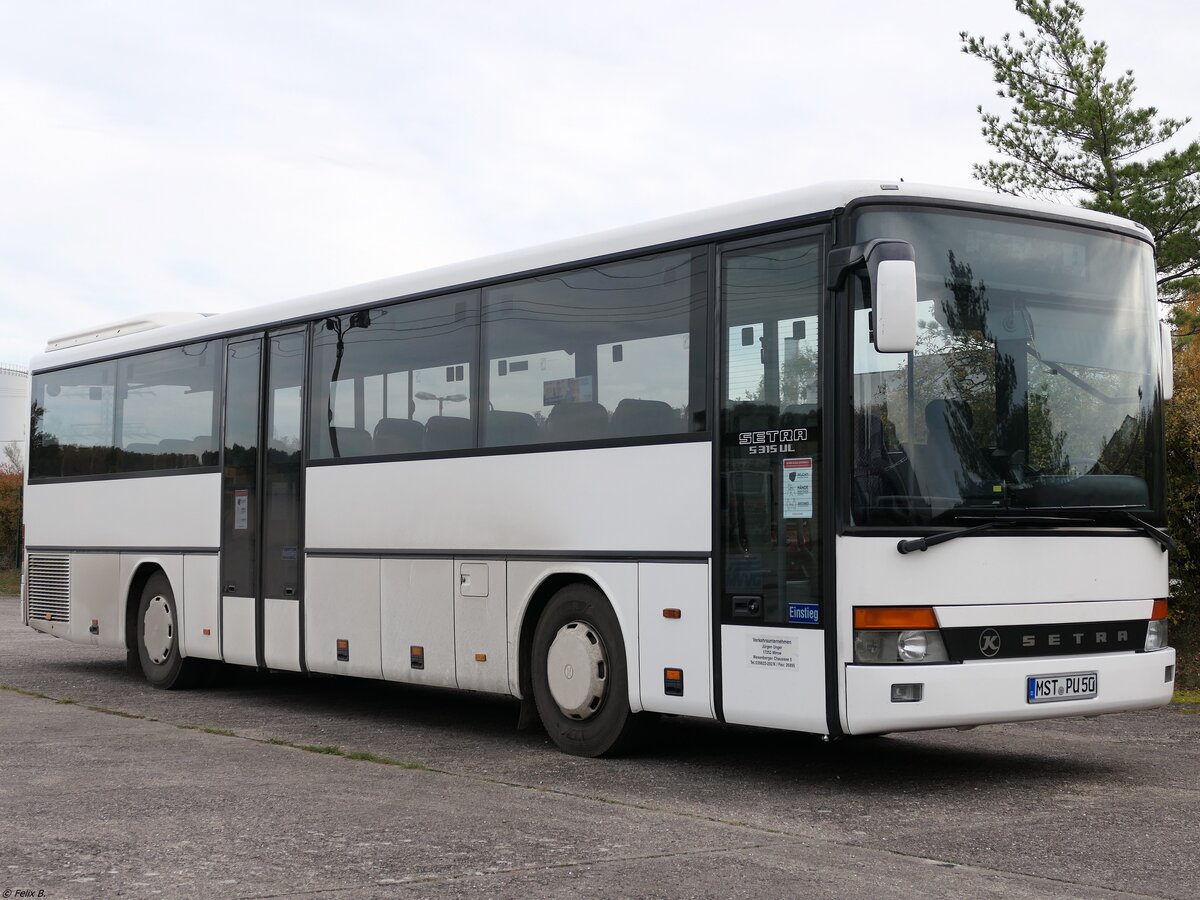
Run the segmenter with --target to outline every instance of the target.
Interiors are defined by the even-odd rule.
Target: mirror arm
[[[881,238],[848,247],[837,248],[829,252],[827,259],[827,273],[826,282],[830,291],[840,290],[851,273],[863,267],[867,267],[873,282],[879,263],[886,260],[898,260],[915,261],[915,250],[909,242],[896,239]]]

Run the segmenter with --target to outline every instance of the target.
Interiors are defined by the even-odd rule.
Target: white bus
[[[831,184],[242,312],[144,319],[60,337],[33,361],[23,617],[29,627],[78,642],[124,649],[157,687],[186,686],[210,661],[484,691],[518,697],[564,751],[590,756],[619,752],[654,714],[684,715],[835,737],[1101,713],[1163,705],[1173,694],[1175,652],[1167,645],[1162,414],[1170,364],[1157,316],[1152,242],[1138,224],[1089,211],[967,191],[873,182]]]

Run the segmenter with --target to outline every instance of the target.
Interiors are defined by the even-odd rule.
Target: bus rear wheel
[[[625,649],[618,620],[606,598],[593,587],[577,584],[566,586],[552,597],[536,625],[532,647],[532,685],[535,704],[547,733],[560,749],[573,755],[595,757],[615,755],[632,749],[644,725],[645,715],[630,711]]]
[[[150,684],[161,689],[176,689],[189,687],[196,683],[202,671],[201,660],[183,658],[180,653],[178,608],[169,581],[163,573],[157,572],[148,579],[140,597],[136,620],[137,629],[136,640],[138,657],[143,674]]]

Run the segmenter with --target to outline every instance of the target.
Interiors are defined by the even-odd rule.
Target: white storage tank
[[[28,405],[29,389],[29,375],[27,370],[20,367],[0,364],[0,467],[9,460],[5,449],[14,444],[21,460],[25,459],[30,414]]]

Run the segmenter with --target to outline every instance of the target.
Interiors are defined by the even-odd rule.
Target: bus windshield
[[[870,299],[857,284],[853,320],[854,453],[852,472],[852,515],[858,525],[931,525],[990,515],[1059,515],[1116,508],[1161,514],[1161,459],[1156,302],[1153,261],[1149,244],[1111,232],[949,210],[871,209],[856,217],[856,242],[885,237],[908,240],[916,250],[918,274],[918,339],[914,353],[878,354],[870,341]]]

